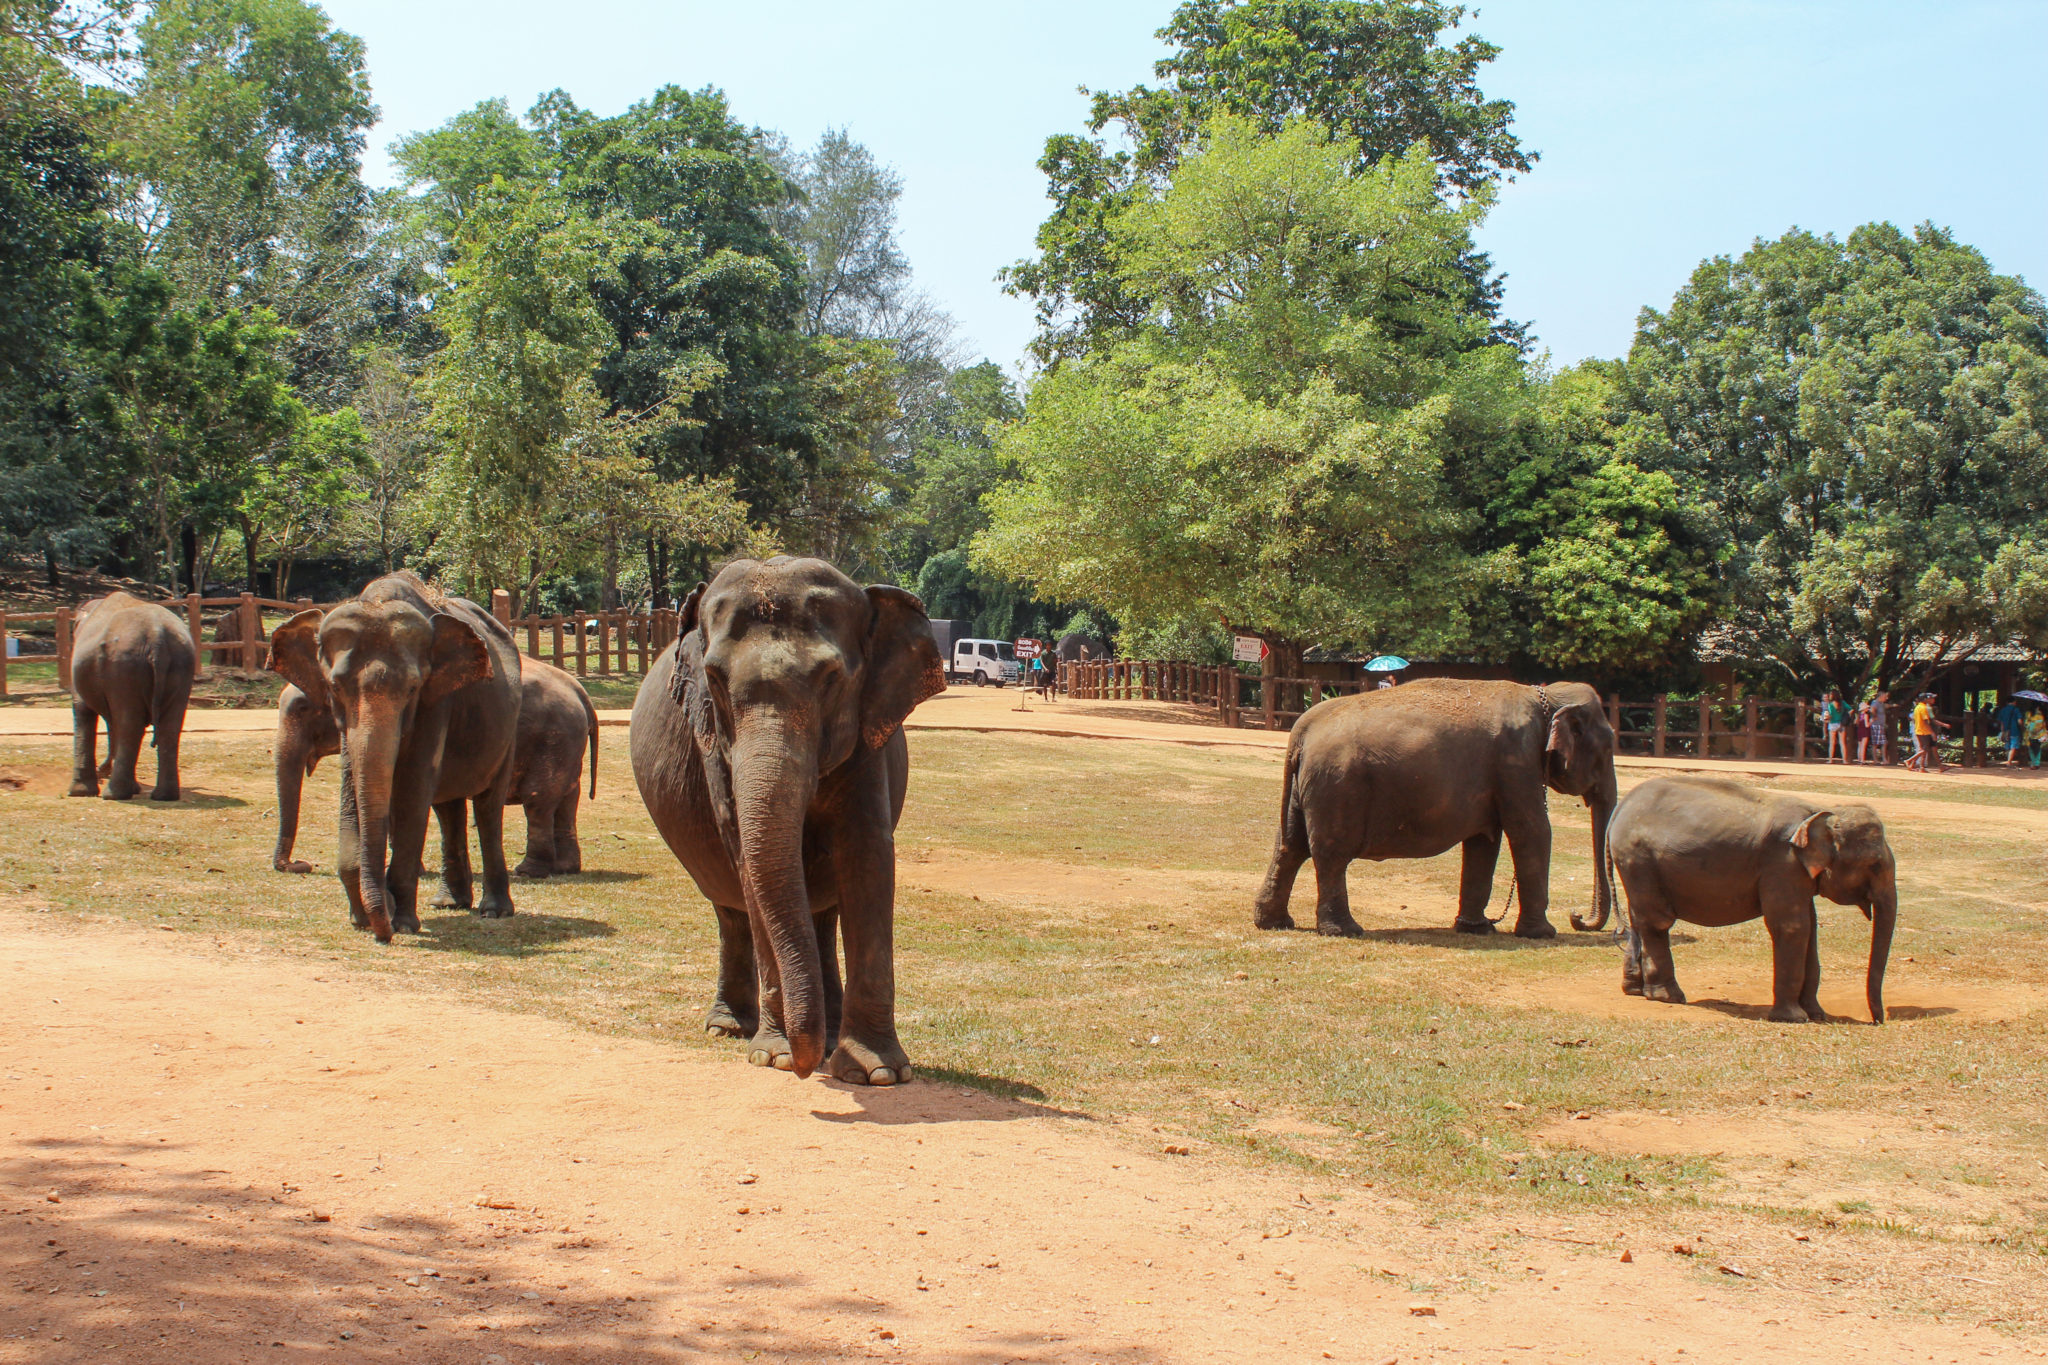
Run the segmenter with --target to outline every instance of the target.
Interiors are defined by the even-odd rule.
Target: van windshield
[[[999,643],[996,647],[998,658],[1004,661],[1016,661],[1016,656],[1013,645],[1006,643]]]

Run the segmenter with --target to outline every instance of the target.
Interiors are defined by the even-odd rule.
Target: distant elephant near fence
[[[96,732],[102,719],[106,725],[110,753],[104,797],[123,801],[138,793],[136,771],[144,730],[149,728],[157,755],[156,781],[150,799],[168,802],[180,800],[179,761],[181,734],[195,673],[195,649],[187,623],[165,607],[121,591],[83,607],[75,633],[71,663],[74,733],[74,774],[69,796],[101,796]]]
[[[1112,655],[1109,646],[1099,638],[1076,632],[1061,637],[1055,648],[1055,658],[1061,662],[1093,662],[1111,659]]]

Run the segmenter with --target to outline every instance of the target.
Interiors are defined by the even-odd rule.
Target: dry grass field
[[[1365,941],[1254,931],[1249,906],[1273,830],[1279,764],[1271,754],[1034,736],[914,732],[912,792],[899,837],[898,965],[902,1035],[923,1077],[1113,1124],[1133,1142],[1365,1197],[1481,1239],[1524,1225],[1585,1229],[1584,1246],[1683,1233],[1703,1285],[1739,1275],[1842,1302],[2026,1333],[2048,1322],[2048,1126],[2041,1085],[2048,1068],[2048,789],[1879,784],[1819,770],[1776,786],[1873,803],[1886,820],[1900,865],[1901,909],[1884,1029],[1862,1018],[1867,926],[1853,908],[1822,908],[1827,1026],[1768,1025],[1768,945],[1760,926],[1676,936],[1679,977],[1694,1003],[1668,1007],[1622,997],[1614,941],[1566,927],[1590,895],[1585,811],[1555,797],[1554,942],[1451,935],[1456,859],[1354,866],[1352,896]],[[349,928],[331,869],[332,763],[310,785],[300,849],[320,870],[296,879],[267,870],[275,820],[266,742],[257,736],[188,736],[185,802],[172,807],[63,799],[67,743],[0,740],[0,903],[67,921],[115,918],[223,943],[256,943],[607,1034],[738,1056],[700,1033],[717,961],[712,917],[653,833],[631,784],[622,729],[608,729],[599,799],[584,806],[585,875],[515,887],[519,917],[502,923],[431,911],[425,934],[383,951]],[[1470,1260],[1417,1282],[1447,1291],[1501,1272],[1478,1240]],[[1296,892],[1296,919],[1312,922],[1308,876]]]

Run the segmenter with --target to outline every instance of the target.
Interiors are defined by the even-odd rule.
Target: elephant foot
[[[1297,926],[1291,915],[1284,911],[1275,914],[1255,913],[1254,926],[1261,930],[1294,930]]]
[[[910,1082],[914,1077],[914,1071],[901,1047],[893,1040],[878,1047],[852,1038],[841,1041],[830,1055],[825,1067],[827,1074],[845,1083],[878,1086],[890,1086]]]
[[[97,797],[100,793],[97,779],[75,778],[68,788],[66,795],[72,797]]]
[[[787,1071],[794,1071],[792,1047],[784,1034],[764,1024],[754,1035],[747,1059],[750,1064]]]
[[[125,801],[131,799],[140,792],[140,787],[134,783],[124,784],[117,782],[110,782],[102,794],[103,799],[114,801]]]
[[[1348,913],[1342,916],[1319,917],[1315,931],[1320,935],[1328,937],[1359,938],[1365,937],[1365,931]]]
[[[1774,1005],[1766,1016],[1769,1021],[1792,1024],[1801,1024],[1809,1022],[1809,1015],[1800,1005],[1787,1003]]]
[[[510,900],[500,900],[487,897],[472,913],[477,917],[487,919],[500,919],[513,917],[516,912]]]
[[[415,914],[396,918],[392,922],[393,933],[402,933],[414,935],[422,934],[421,922]]]
[[[1491,935],[1497,932],[1496,927],[1493,923],[1483,918],[1475,919],[1461,918],[1454,920],[1453,930],[1458,933],[1473,935]]]
[[[1558,935],[1557,929],[1545,918],[1519,919],[1513,932],[1515,936],[1530,939],[1555,939]]]
[[[513,868],[513,875],[532,880],[545,880],[552,874],[553,868],[549,863],[536,860],[530,856]]]
[[[1830,1017],[1816,999],[1802,999],[1799,1003],[1801,1009],[1807,1014],[1809,1022],[1823,1023],[1828,1022]]]
[[[459,896],[445,888],[431,899],[430,906],[439,909],[472,909],[472,898],[466,893]]]
[[[301,874],[309,874],[312,870],[312,866],[309,862],[293,859],[274,859],[273,865],[275,870],[282,873]]]
[[[1670,984],[1646,983],[1641,992],[1645,999],[1666,1003],[1679,1004],[1687,1004],[1687,996],[1675,982]]]
[[[167,788],[161,787],[152,790],[149,798],[153,801],[174,803],[180,801],[180,787],[172,786]]]
[[[1640,978],[1625,978],[1622,987],[1624,995],[1640,997],[1645,995],[1645,987]]]
[[[722,1002],[714,1004],[705,1020],[704,1029],[710,1036],[733,1038],[753,1037],[758,1031],[758,1021],[745,1021]]]

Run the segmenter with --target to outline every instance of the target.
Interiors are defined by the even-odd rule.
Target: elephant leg
[[[161,802],[177,802],[181,795],[179,765],[182,731],[182,717],[159,716],[152,721],[152,729],[156,752],[156,782],[149,799]]]
[[[897,1034],[894,1012],[893,916],[895,857],[890,803],[881,797],[853,805],[845,827],[835,831],[831,844],[832,871],[838,888],[837,903],[845,950],[845,982],[839,1042],[827,1056],[825,1071],[839,1080],[857,1084],[892,1085],[913,1080],[913,1068]]]
[[[1625,995],[1640,996],[1644,995],[1643,964],[1643,947],[1640,933],[1632,925],[1624,933],[1623,988]]]
[[[1767,907],[1764,915],[1773,946],[1773,1004],[1767,1016],[1771,1021],[1785,1023],[1805,1023],[1810,1017],[1800,1001],[1804,987],[1809,957],[1813,949],[1815,912],[1809,901],[1804,907],[1793,904],[1780,904]]]
[[[553,853],[555,840],[553,807],[541,796],[523,803],[527,830],[526,850],[523,859],[513,870],[516,876],[545,880],[554,870]]]
[[[422,870],[422,856],[430,813],[433,809],[425,792],[395,789],[389,810],[389,855],[386,878],[392,928],[395,933],[421,933],[418,910],[418,885]]]
[[[1299,869],[1308,857],[1306,847],[1293,847],[1284,838],[1276,842],[1269,868],[1255,902],[1254,927],[1271,930],[1292,929],[1296,927],[1288,906]]]
[[[515,914],[503,836],[507,783],[472,800],[482,869],[483,893],[476,912],[486,918],[507,918]]]
[[[1494,933],[1494,927],[1485,914],[1490,900],[1500,846],[1498,835],[1482,834],[1463,841],[1462,864],[1458,914],[1453,927],[1457,932],[1482,935]]]
[[[1676,980],[1670,941],[1671,920],[1661,917],[1653,918],[1644,915],[1637,923],[1642,952],[1646,958],[1642,975],[1642,994],[1646,999],[1671,1003],[1686,1003],[1686,997]],[[1632,914],[1638,913],[1632,901]]]
[[[1540,795],[1535,798],[1533,811],[1505,826],[1517,887],[1518,912],[1513,932],[1518,937],[1541,939],[1555,938],[1558,933],[1547,917],[1552,836],[1547,810]]]
[[[556,873],[562,875],[581,874],[582,864],[577,824],[581,795],[580,784],[572,783],[554,812],[553,825],[554,833],[553,866]]]
[[[442,841],[442,890],[431,902],[436,908],[469,909],[473,906],[473,887],[467,828],[467,802],[462,797],[434,806]]]
[[[370,924],[361,887],[361,842],[355,789],[347,749],[345,744],[341,753],[340,785],[336,863],[337,874],[342,882],[349,905],[351,924],[358,929],[368,929]]]
[[[716,908],[720,942],[720,968],[717,994],[705,1022],[706,1031],[714,1036],[731,1037],[752,1037],[759,1028],[759,999],[751,930],[745,910],[721,906]]]
[[[1813,1022],[1826,1022],[1827,1016],[1818,999],[1821,970],[1818,949],[1817,914],[1809,912],[1806,961],[1803,983],[1799,996],[1800,1006]]]
[[[111,770],[102,796],[111,800],[128,800],[140,792],[136,771],[146,720],[128,708],[117,708],[107,717]]]
[[[97,713],[79,703],[74,702],[73,709],[74,732],[74,763],[73,778],[66,795],[77,797],[90,797],[99,795],[97,747],[99,720]]]
[[[1325,853],[1314,855],[1314,862],[1317,884],[1317,933],[1323,936],[1364,938],[1364,930],[1355,920],[1349,907],[1347,874],[1351,859],[1347,856]]]
[[[843,993],[839,957],[839,926],[837,913],[832,910],[813,915],[813,925],[819,951],[822,988],[826,1013],[826,1051],[828,1056],[836,1049],[843,1016]]]

